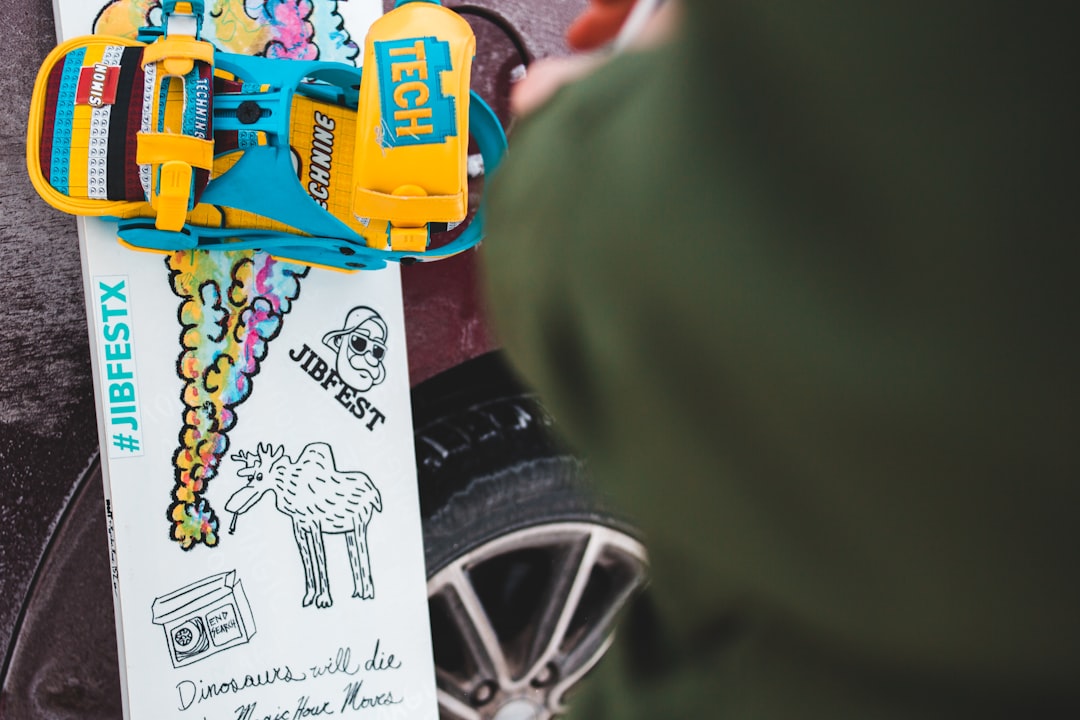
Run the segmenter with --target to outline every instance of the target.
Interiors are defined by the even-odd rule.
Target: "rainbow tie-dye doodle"
[[[338,0],[216,0],[208,13],[202,29],[203,39],[210,41],[222,51],[276,58],[334,61],[354,64],[361,51],[352,40],[338,11]],[[93,33],[134,38],[140,26],[160,26],[160,2],[156,0],[115,0],[102,8],[94,22]]]
[[[184,252],[171,253],[167,260],[173,292],[183,300],[178,314],[182,325],[177,372],[183,382],[183,424],[173,462],[175,479],[168,515],[171,522],[170,535],[185,551],[199,544],[214,547],[219,541],[217,514],[204,495],[229,445],[228,433],[236,423],[236,408],[251,394],[253,378],[300,290],[300,280],[309,269],[254,252]],[[335,1],[283,0],[217,0],[203,23],[203,37],[225,51],[278,58],[335,60],[354,64],[360,52],[345,28]],[[140,27],[160,25],[160,3],[155,0],[116,0],[104,6],[94,21],[94,33],[134,38]],[[137,181],[130,191],[142,190]]]
[[[300,279],[308,273],[308,267],[283,262],[261,253],[185,251],[172,254],[167,259],[173,292],[183,300],[179,312],[182,351],[177,362],[177,373],[185,382],[182,396],[184,407],[180,443],[174,458],[175,484],[168,514],[173,524],[170,537],[187,550],[199,543],[214,547],[218,542],[218,516],[203,495],[209,482],[216,476],[219,464],[229,445],[227,432],[237,423],[236,408],[252,393],[253,379],[268,351],[268,344],[280,333],[284,319],[300,292]]]

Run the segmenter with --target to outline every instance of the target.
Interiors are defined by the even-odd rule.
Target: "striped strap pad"
[[[43,88],[45,96],[40,119],[41,129],[36,158],[42,178],[59,194],[73,199],[140,202],[150,200],[156,191],[158,162],[139,164],[139,134],[178,135],[209,143],[213,140],[212,116],[213,64],[195,57],[183,75],[167,75],[160,58],[146,56],[148,45],[119,43],[108,38],[85,37],[69,51],[52,59]],[[201,157],[193,165],[190,205],[194,206],[210,178],[209,164]],[[181,149],[192,143],[179,143]]]
[[[106,200],[145,200],[136,160],[137,135],[142,123],[144,77],[141,62],[143,47],[91,42],[60,57],[49,71],[38,156],[40,170],[51,187],[67,197]]]

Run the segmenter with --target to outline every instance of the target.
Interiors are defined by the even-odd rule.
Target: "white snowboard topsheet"
[[[414,455],[400,277],[397,268],[348,274],[297,265],[253,253],[160,254],[130,250],[116,241],[115,226],[98,220],[79,220],[107,503],[125,716],[137,720],[294,720],[305,717],[437,718],[437,710]],[[271,5],[279,18],[313,6],[296,26],[326,59],[346,59],[381,10],[380,0],[296,2],[218,0],[206,6],[217,15],[203,24],[208,39],[235,36],[238,18],[265,17]],[[62,39],[93,32],[95,24],[145,12],[148,0],[109,3],[57,0],[58,33]]]

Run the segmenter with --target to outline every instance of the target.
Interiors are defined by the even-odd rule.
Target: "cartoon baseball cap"
[[[388,335],[388,330],[385,322],[375,310],[366,306],[358,306],[348,312],[342,329],[327,333],[323,338],[323,343],[335,351],[339,349],[342,337],[348,336],[365,323],[374,321],[381,330],[384,338]]]

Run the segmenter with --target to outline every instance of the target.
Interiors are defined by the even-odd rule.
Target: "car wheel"
[[[440,716],[445,720],[542,720],[564,712],[567,694],[606,652],[618,612],[645,583],[647,556],[633,529],[589,489],[583,464],[553,441],[550,417],[534,398],[509,381],[493,384],[502,372],[496,355],[477,360],[467,372],[487,386],[480,389],[459,374],[456,387],[471,387],[471,401],[450,403],[458,408],[417,413],[416,441]]]

